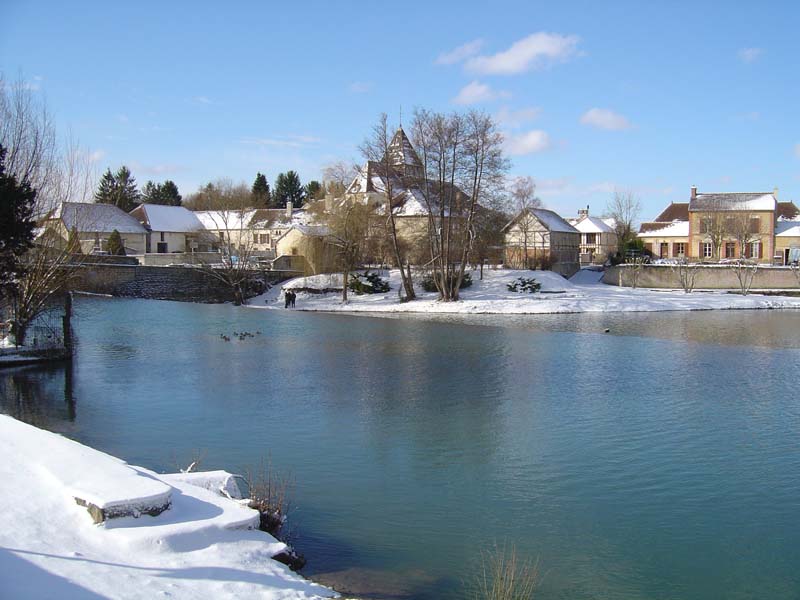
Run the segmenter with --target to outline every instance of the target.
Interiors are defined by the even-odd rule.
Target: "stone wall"
[[[755,275],[751,289],[800,289],[800,280],[795,272],[789,267],[777,267],[760,265]],[[726,265],[701,265],[695,281],[695,289],[738,289],[740,285],[736,275],[732,268]],[[637,287],[648,288],[682,289],[676,268],[669,265],[643,265],[640,270],[637,282]],[[607,269],[602,277],[602,282],[613,285],[631,286],[632,282],[631,265],[619,265]]]
[[[74,290],[123,297],[214,303],[233,301],[231,290],[222,282],[198,268],[186,267],[165,267],[99,264],[81,266]],[[296,274],[285,272],[256,272],[253,278],[272,284],[282,281]],[[258,291],[253,289],[250,296]]]

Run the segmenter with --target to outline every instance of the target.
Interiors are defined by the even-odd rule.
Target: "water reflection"
[[[77,406],[73,389],[73,367],[71,363],[60,363],[44,366],[29,366],[5,370],[0,378],[0,410],[23,422],[46,429],[61,430],[63,422],[74,422],[77,417]]]

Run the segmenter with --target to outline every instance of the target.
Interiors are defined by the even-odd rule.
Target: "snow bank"
[[[115,598],[148,599],[156,597],[233,599],[248,598],[295,600],[337,596],[333,591],[303,579],[270,557],[284,551],[287,546],[257,529],[259,513],[219,492],[231,475],[223,472],[159,475],[0,414],[0,518],[0,596],[12,598]],[[77,488],[90,490],[98,502],[147,498],[169,490],[171,505],[157,516],[121,517],[95,525],[86,510],[75,503],[72,496]]]
[[[459,302],[439,302],[436,293],[421,292],[421,286],[416,286],[418,299],[412,302],[400,302],[398,290],[401,286],[399,271],[393,269],[389,274],[391,291],[385,294],[359,295],[350,293],[348,303],[342,304],[340,293],[319,294],[298,292],[296,310],[336,312],[385,312],[503,314],[532,314],[606,312],[634,312],[733,309],[755,309],[800,308],[800,298],[792,297],[729,294],[724,290],[686,294],[681,290],[659,290],[622,288],[599,283],[602,273],[588,270],[581,271],[570,281],[551,271],[497,270],[484,270],[484,279],[480,281],[478,271],[471,272],[474,282],[472,286],[461,291]],[[283,309],[282,288],[309,289],[331,289],[337,281],[341,287],[341,275],[331,274],[290,280],[251,301],[249,307]],[[519,277],[534,278],[543,285],[539,294],[509,292],[506,285]]]

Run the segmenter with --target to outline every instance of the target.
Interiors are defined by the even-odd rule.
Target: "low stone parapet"
[[[657,265],[621,265],[610,267],[605,271],[601,281],[610,285],[632,287],[635,278],[637,287],[663,289],[682,289],[677,265],[659,264]],[[732,264],[699,264],[690,268],[698,269],[693,289],[738,289],[740,285]],[[800,289],[800,273],[787,266],[759,265],[752,281],[751,289]],[[634,275],[633,270],[639,269],[638,274]]]

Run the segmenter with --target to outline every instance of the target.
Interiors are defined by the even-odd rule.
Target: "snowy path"
[[[659,290],[622,288],[599,283],[601,273],[594,271],[581,271],[571,281],[549,271],[485,270],[483,281],[478,280],[478,274],[473,271],[474,284],[461,292],[461,301],[452,303],[438,302],[435,293],[420,293],[418,300],[401,304],[397,294],[400,284],[399,272],[391,271],[390,278],[391,292],[386,294],[360,295],[350,294],[348,303],[342,304],[340,293],[316,294],[299,291],[295,310],[356,313],[361,312],[379,313],[386,312],[501,314],[533,314],[607,312],[634,312],[739,309],[757,309],[800,308],[800,298],[792,297],[730,294],[725,291],[697,291],[687,294],[680,290]],[[294,279],[283,284],[283,288],[329,288],[341,285],[341,276],[333,274]],[[282,289],[276,287],[265,294],[252,300],[248,306],[254,308],[283,309]],[[532,294],[508,292],[506,285],[519,277],[533,277],[542,284],[542,293]]]
[[[248,529],[258,522],[257,512],[206,488],[217,472],[194,478],[179,474],[160,476],[53,434],[0,415],[0,532],[0,597],[17,599],[184,598],[299,600],[335,596],[334,592],[301,578],[271,558],[286,546],[262,531]],[[171,491],[171,507],[157,516],[123,517],[95,526],[85,508],[78,506],[72,498],[76,481],[86,490],[113,488],[113,498],[136,498],[155,489]]]

